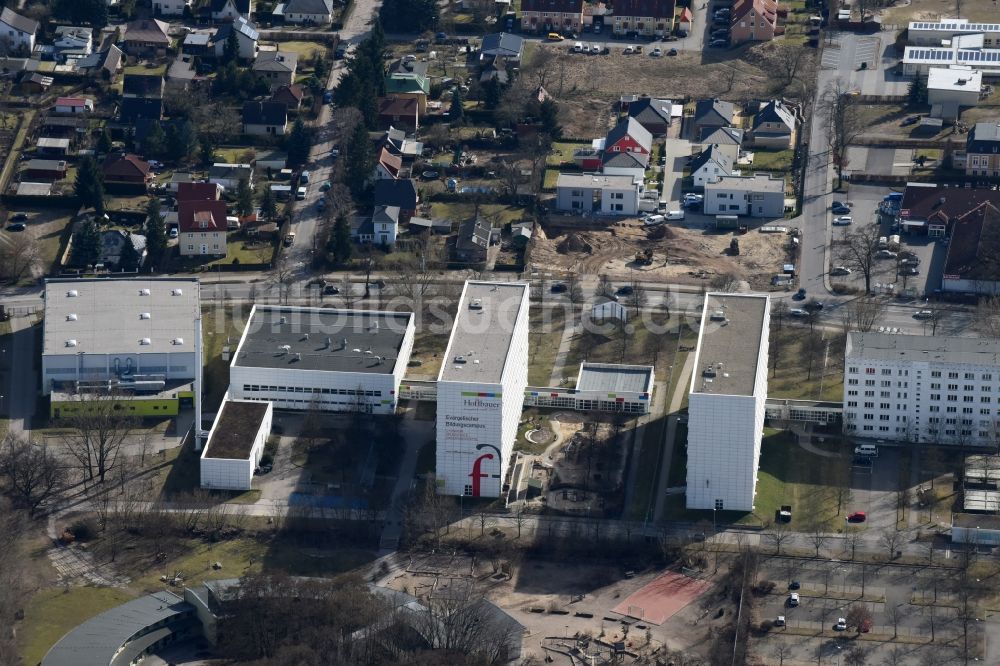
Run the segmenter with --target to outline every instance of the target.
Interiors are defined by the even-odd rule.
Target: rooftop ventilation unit
[[[309,339],[309,333],[304,333],[302,339],[302,341],[308,341]]]
[[[67,314],[66,317],[66,321],[77,321],[78,317],[77,314]]]
[[[325,344],[327,348],[332,348],[332,339],[328,336],[325,340]]]
[[[171,290],[171,295],[174,296],[179,296],[183,295],[183,290],[179,288],[176,288]]]
[[[172,340],[172,344],[175,345],[179,346],[184,344],[184,339],[179,337]]]
[[[457,364],[465,364],[467,361],[465,357],[461,355],[454,357],[454,362]]]
[[[295,353],[294,358],[295,361],[301,361],[301,354],[299,353]]]
[[[716,372],[713,366],[711,365],[703,370],[702,376],[706,378],[712,378],[716,377]]]
[[[139,314],[141,320],[150,320],[151,318],[151,313],[145,312]]]
[[[287,318],[283,316],[282,315],[279,319],[279,324],[286,324],[287,322]]]
[[[138,291],[140,296],[149,296],[151,291],[147,288],[143,288]]]
[[[710,315],[710,321],[726,321],[726,315],[724,311],[720,310],[715,310]]]
[[[139,342],[139,344],[143,346],[147,346],[151,345],[151,339],[149,338],[141,338]]]
[[[66,296],[69,297],[76,297],[79,295],[77,290],[73,289],[75,290],[70,290],[66,292]]]
[[[288,345],[283,345],[279,347],[279,351],[285,353],[291,352],[290,351],[292,346]]]
[[[77,345],[77,340],[73,339],[69,339],[65,341],[65,346],[68,347],[76,347]]]
[[[475,298],[470,300],[469,307],[470,310],[483,310],[482,299],[478,298]]]

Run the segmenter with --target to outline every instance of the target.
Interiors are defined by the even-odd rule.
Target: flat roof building
[[[852,436],[915,443],[928,443],[963,446],[996,446],[1000,430],[1000,341],[987,339],[855,332],[848,336],[845,357],[844,408],[844,430]],[[865,391],[874,391],[876,386],[880,389],[892,388],[888,395],[876,399]]]
[[[165,382],[194,379],[196,372],[196,340],[200,315],[199,283],[197,279],[148,278],[140,279],[46,279],[42,358],[43,392],[49,394],[55,384],[67,382],[101,382],[156,381]]]
[[[708,293],[705,299],[694,369],[689,394],[687,509],[753,511],[767,392],[767,364],[769,325],[769,296],[763,295]]]
[[[208,434],[208,443],[202,452],[200,463],[200,484],[202,488],[214,489],[247,490],[251,488],[253,474],[261,459],[271,429],[273,408],[271,402],[238,401],[225,399]]]
[[[303,409],[315,408],[327,411],[362,411],[370,413],[393,413],[397,402],[398,386],[408,364],[414,337],[413,313],[255,305],[230,365],[230,396],[237,400],[271,401],[279,409]]]
[[[529,287],[523,283],[466,281],[437,383],[437,488],[442,494],[499,497],[515,439],[527,384]]]

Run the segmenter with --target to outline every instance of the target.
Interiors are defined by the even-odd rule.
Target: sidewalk
[[[654,522],[658,522],[661,518],[663,512],[676,433],[677,420],[695,361],[696,354],[690,352],[686,358],[670,402],[664,446],[664,453],[660,468],[660,472],[656,492],[656,502],[654,514]]]

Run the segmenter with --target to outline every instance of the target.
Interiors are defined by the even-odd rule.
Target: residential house
[[[692,31],[694,19],[690,8],[685,7],[680,13],[677,19],[677,24],[678,30],[686,31],[688,34]]]
[[[76,62],[77,71],[87,76],[98,77],[106,81],[112,81],[122,67],[123,53],[116,45],[110,45],[106,48],[92,53],[88,56]]]
[[[419,114],[422,115],[426,113],[427,99],[430,89],[430,81],[427,75],[428,63],[423,62],[400,60],[391,64],[385,78],[385,89],[386,97],[407,99],[411,98],[417,101]]]
[[[487,268],[489,264],[494,263],[499,248],[492,243],[493,231],[491,223],[485,220],[476,218],[464,221],[460,226],[455,242],[453,254],[453,260],[474,268]]]
[[[997,264],[997,251],[1000,246],[1000,209],[992,202],[985,201],[952,220],[941,286],[942,291],[994,295],[1000,294],[1000,271]]]
[[[387,148],[383,147],[380,151],[373,172],[373,180],[380,180],[387,179],[394,180],[400,177],[400,172],[402,168],[402,156],[391,153]]]
[[[604,154],[602,149],[593,146],[588,148],[587,147],[575,149],[573,155],[573,163],[582,170],[589,171],[600,170],[602,166],[602,162]],[[601,140],[596,142],[600,144]],[[628,155],[628,153],[623,154]]]
[[[374,206],[393,206],[399,208],[399,223],[407,223],[416,212],[419,197],[415,181],[406,178],[391,180],[377,180],[374,185]]]
[[[483,37],[479,52],[479,58],[482,63],[497,58],[502,58],[514,66],[518,66],[523,55],[524,39],[517,35],[502,32],[488,34]]]
[[[80,97],[61,97],[56,99],[54,112],[61,114],[82,114],[93,111],[94,107],[93,99]]]
[[[253,10],[253,0],[212,0],[210,6],[210,15],[213,21],[232,21],[241,17],[245,19],[249,19]]]
[[[181,94],[190,87],[197,77],[197,73],[195,67],[195,56],[187,54],[181,54],[172,60],[168,68],[166,74],[166,83],[175,94]]]
[[[292,51],[262,51],[258,52],[252,68],[255,75],[266,79],[270,83],[272,90],[277,87],[294,83],[297,66],[298,54]]]
[[[109,191],[116,189],[123,191],[145,191],[147,185],[152,179],[153,175],[147,162],[136,155],[117,152],[108,155],[103,164],[102,170],[105,185]]]
[[[419,104],[417,99],[411,98],[398,98],[379,98],[377,107],[378,125],[383,128],[398,127],[411,131],[416,131],[419,126]]]
[[[124,230],[109,230],[101,233],[100,244],[100,257],[99,262],[107,268],[121,270],[121,258],[126,244],[131,244],[139,258],[138,268],[143,265],[147,254],[147,240],[145,235],[132,233]]]
[[[191,0],[152,0],[152,7],[154,16],[183,16],[185,12],[191,5]]]
[[[542,33],[555,32],[581,32],[583,23],[583,0],[522,0],[521,9],[521,24],[522,30]]]
[[[375,207],[371,220],[372,222],[372,243],[385,246],[391,246],[395,244],[399,225],[400,210],[398,206],[389,206],[381,205]]]
[[[271,101],[283,103],[290,110],[298,110],[305,95],[304,88],[300,84],[280,85],[272,94]]]
[[[287,152],[275,149],[270,150],[266,149],[258,149],[255,154],[254,164],[256,171],[270,171],[276,173],[287,167]]]
[[[709,133],[699,142],[702,147],[715,146],[722,154],[726,155],[733,164],[736,164],[740,155],[744,132],[741,128],[722,127],[714,130]]]
[[[612,27],[614,34],[621,36],[633,34],[648,37],[662,37],[668,35],[672,32],[675,13],[675,0],[615,0]]]
[[[232,30],[236,32],[239,46],[239,59],[246,61],[253,60],[256,56],[258,48],[259,33],[255,25],[241,16],[230,22],[222,24],[215,32],[209,41],[217,58],[223,57],[227,41]]]
[[[729,127],[733,125],[734,111],[734,103],[716,99],[697,100],[693,119],[694,127],[694,138],[700,139],[722,127]]]
[[[992,120],[977,123],[969,133],[966,144],[966,152],[965,173],[970,176],[978,176],[995,178],[1000,177],[1000,120]]]
[[[126,74],[123,79],[122,98],[163,98],[165,83],[162,75],[130,74]]]
[[[55,35],[53,46],[61,56],[76,59],[85,57],[91,54],[93,49],[92,31],[91,27],[67,26],[57,26],[54,31]]]
[[[181,256],[198,256],[203,255],[226,256],[227,252],[226,236],[227,228],[227,209],[225,201],[211,200],[178,201],[178,217],[179,231],[178,248]]]
[[[601,153],[601,173],[608,175],[623,175],[631,177],[638,182],[643,182],[649,159],[649,154],[626,152],[606,152]],[[590,160],[581,160],[586,164]]]
[[[931,106],[931,116],[953,121],[958,119],[963,108],[979,105],[983,71],[964,66],[953,66],[948,68],[942,67],[932,67],[928,69],[927,92],[927,101]]]
[[[733,175],[733,161],[718,145],[710,145],[691,161],[689,167],[694,186],[703,187],[709,183],[716,182],[723,177]]]
[[[222,199],[223,187],[217,183],[207,182],[179,182],[176,188],[176,199],[178,202],[183,201],[217,201]]]
[[[742,176],[726,176],[705,185],[704,211],[705,215],[733,215],[763,218],[780,218],[784,215],[785,182],[783,177],[765,173],[757,173],[752,175]]]
[[[211,43],[215,31],[209,30],[193,30],[187,33],[182,43],[183,54],[200,56],[214,55],[214,48]]]
[[[333,19],[333,0],[287,0],[283,3],[278,5],[274,12],[275,17],[282,17],[286,23],[317,25],[325,25],[331,23]]]
[[[246,101],[243,106],[242,115],[243,133],[250,135],[273,136],[281,136],[285,134],[287,124],[288,108],[284,103],[272,101]]]
[[[423,154],[423,143],[412,138],[408,138],[404,130],[395,128],[390,126],[386,132],[383,142],[383,147],[387,149],[391,154],[400,156],[402,160],[403,165],[412,165],[415,160]]]
[[[731,8],[730,21],[730,35],[731,43],[735,45],[751,41],[770,41],[783,30],[778,28],[778,3],[774,0],[735,0]]]
[[[669,100],[644,97],[630,103],[628,107],[628,117],[633,118],[653,136],[665,136],[671,123],[671,114],[673,103]]]
[[[639,211],[639,201],[642,188],[642,184],[629,175],[581,174],[559,173],[556,185],[556,206],[559,210],[581,214],[599,213],[608,215],[635,216]]]
[[[648,157],[652,148],[652,135],[637,119],[630,117],[621,121],[609,131],[605,139],[603,148],[605,153],[611,153],[626,152],[642,154]]]
[[[249,164],[215,163],[209,168],[209,182],[222,186],[226,190],[235,191],[240,180],[247,180],[251,187],[253,186],[253,167]]]
[[[754,115],[751,133],[752,142],[755,147],[779,150],[792,149],[796,124],[796,119],[794,111],[780,100],[770,100]]]
[[[42,128],[48,135],[65,137],[81,135],[87,133],[87,122],[84,118],[70,117],[64,117],[51,115],[42,118]]]
[[[168,33],[168,24],[157,19],[140,19],[126,24],[124,38],[125,47],[124,51],[130,55],[139,57],[148,56],[153,56],[165,53],[172,41]]]
[[[36,141],[36,151],[39,155],[51,157],[66,157],[69,151],[71,141],[67,138],[41,137]]]
[[[35,94],[47,92],[54,82],[54,77],[42,75],[38,72],[33,72],[24,76],[19,85],[20,90],[25,94]]]
[[[26,164],[24,169],[21,173],[21,180],[29,181],[52,181],[61,180],[66,177],[67,168],[67,164],[65,160],[40,159],[31,159]]]
[[[136,124],[141,120],[146,120],[161,121],[163,114],[163,100],[159,98],[150,98],[126,97],[121,100],[119,107],[118,117],[120,122],[130,124]]]
[[[34,49],[36,34],[40,24],[36,21],[20,15],[5,6],[0,14],[0,45],[5,53],[19,53],[30,55]]]
[[[448,235],[451,231],[451,221],[443,219],[432,219],[414,216],[410,219],[408,225],[410,233],[414,234],[427,232]]]
[[[180,186],[186,184],[194,183],[195,179],[191,173],[186,171],[176,171],[171,174],[170,179],[167,184],[167,190],[172,193],[176,194]],[[208,184],[214,188],[218,188],[219,186],[211,184]]]
[[[956,220],[985,203],[1000,209],[1000,191],[984,187],[947,187],[930,183],[908,183],[904,192],[899,211],[900,224],[905,232],[917,234],[925,233],[932,238],[940,238],[946,236]]]

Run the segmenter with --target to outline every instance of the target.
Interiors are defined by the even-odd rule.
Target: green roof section
[[[429,94],[430,90],[430,84],[427,77],[412,73],[405,73],[401,72],[392,74],[387,77],[385,82],[386,94],[417,93]]]

